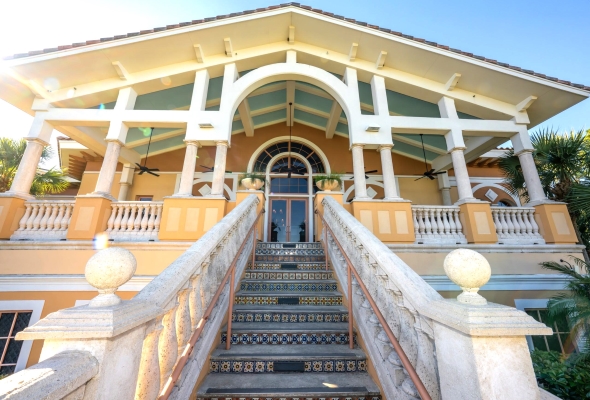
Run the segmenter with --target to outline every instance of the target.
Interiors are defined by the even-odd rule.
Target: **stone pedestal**
[[[85,196],[78,196],[76,199],[66,238],[69,240],[90,240],[94,239],[95,235],[105,231],[107,227],[107,223],[110,216],[112,199],[104,196],[96,195],[89,195]]]
[[[343,192],[334,192],[318,191],[314,197],[314,211],[317,210],[319,215],[323,215],[323,208],[322,202],[325,197],[331,197],[335,199],[339,203],[337,204],[343,205]],[[316,241],[320,241],[323,225],[320,216],[315,216],[314,219],[315,231],[315,235]]]
[[[461,222],[463,226],[463,231],[468,242],[477,244],[482,243],[497,243],[498,240],[494,222],[492,217],[490,204],[486,202],[481,202],[466,202],[459,205]]]
[[[249,195],[255,195],[259,200],[256,212],[257,214],[261,212],[265,205],[265,193],[261,190],[242,190],[236,192],[236,206],[246,199]],[[263,240],[264,234],[264,224],[265,220],[264,215],[260,217],[257,226],[257,240]]]
[[[352,209],[354,217],[359,221],[381,241],[387,243],[415,243],[415,234],[410,201],[360,200],[355,199],[352,203]]]
[[[166,197],[164,200],[160,230],[158,236],[159,240],[191,241],[195,241],[200,238],[210,229],[225,216],[227,200],[223,198],[185,197]]]
[[[546,243],[557,244],[574,244],[578,241],[573,224],[570,217],[566,204],[562,203],[547,203],[535,205],[535,220],[539,226],[540,232]]]
[[[24,204],[26,199],[14,196],[7,196],[5,197],[0,197],[0,239],[10,239],[11,235],[18,229],[20,220],[23,216],[25,212],[25,208]]]

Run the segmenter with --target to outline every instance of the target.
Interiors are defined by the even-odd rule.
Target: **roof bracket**
[[[230,38],[224,38],[225,52],[226,56],[228,57],[232,57],[233,55],[233,50]]]
[[[376,64],[376,68],[378,69],[382,69],[385,63],[385,60],[387,56],[387,52],[385,51],[381,51],[378,57]]]
[[[451,77],[447,82],[445,85],[445,89],[446,91],[450,91],[454,90],[454,89],[462,75],[460,73],[456,73],[451,76]]]
[[[352,43],[351,48],[349,54],[349,61],[355,61],[358,48],[358,44],[356,43]]]
[[[532,104],[537,98],[537,96],[535,96],[531,95],[516,105],[516,110],[519,112],[526,111]]]
[[[130,75],[127,71],[119,61],[113,61],[112,64],[120,79],[123,80],[128,80],[130,79]]]
[[[194,47],[194,49],[196,57],[198,63],[203,63],[204,61],[203,52],[201,47],[200,44],[195,44]]]

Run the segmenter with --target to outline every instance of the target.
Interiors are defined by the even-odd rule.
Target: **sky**
[[[590,25],[587,20],[590,10],[590,0],[398,0],[337,1],[333,0],[302,0],[302,4],[446,45],[565,80],[590,86]],[[8,0],[0,5],[0,58],[13,54],[132,32],[208,17],[278,4],[279,0],[219,0],[213,1],[189,0],[32,0],[22,1]],[[590,129],[590,100],[586,100],[554,117],[534,129],[550,128],[565,130]],[[20,138],[28,133],[32,117],[0,99],[1,136]],[[55,157],[47,166],[57,165]],[[51,141],[55,149],[55,138]]]

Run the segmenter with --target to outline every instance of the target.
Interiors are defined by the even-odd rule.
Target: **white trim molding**
[[[505,275],[492,275],[489,282],[480,289],[482,291],[528,291],[553,290],[563,290],[569,279],[565,276],[561,274],[526,274],[518,275],[507,274]],[[459,291],[462,290],[445,275],[421,275],[421,277],[437,291]]]
[[[32,313],[28,326],[31,326],[40,320],[45,301],[43,300],[2,300],[0,303],[0,312],[7,311],[31,311]],[[29,357],[33,342],[32,340],[25,340],[22,345],[15,369],[15,372],[25,369]],[[2,291],[6,291],[3,288]]]
[[[549,299],[515,299],[515,308],[524,312],[525,309],[546,309]],[[530,351],[534,351],[534,346],[530,335],[527,335],[526,338],[528,347]]]
[[[0,292],[49,292],[72,291],[87,291],[96,292],[96,288],[92,287],[86,280],[84,275],[6,275],[0,277]],[[118,289],[118,291],[127,291],[134,292],[142,290],[156,276],[134,276],[125,284]]]

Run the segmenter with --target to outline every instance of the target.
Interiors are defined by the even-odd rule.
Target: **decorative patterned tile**
[[[329,313],[331,312],[305,313],[273,312],[268,312],[264,313],[260,312],[238,312],[240,311],[232,313],[232,322],[288,322],[292,323],[313,322],[348,322],[348,312]]]
[[[267,361],[254,360],[242,361],[217,361],[210,361],[210,373],[274,373],[274,361],[271,360]],[[366,360],[352,360],[342,359],[340,360],[317,360],[304,362],[304,372],[336,372],[340,373],[349,372],[366,372]]]
[[[320,397],[304,397],[306,398],[298,397],[222,397],[197,397],[197,400],[382,400],[382,396],[375,396],[367,397],[363,396],[353,397],[343,397],[337,396],[328,398]]]
[[[349,337],[347,333],[272,333],[231,333],[231,345],[247,345],[268,344],[272,345],[289,344],[300,344],[304,345],[315,344],[348,344]],[[224,331],[221,335],[221,342],[226,343],[228,334]],[[356,343],[356,335],[353,336],[354,343]]]
[[[269,292],[327,292],[338,291],[337,283],[276,283],[262,282],[258,283],[254,282],[242,282],[240,285],[240,290],[243,291],[254,292],[258,291]]]

